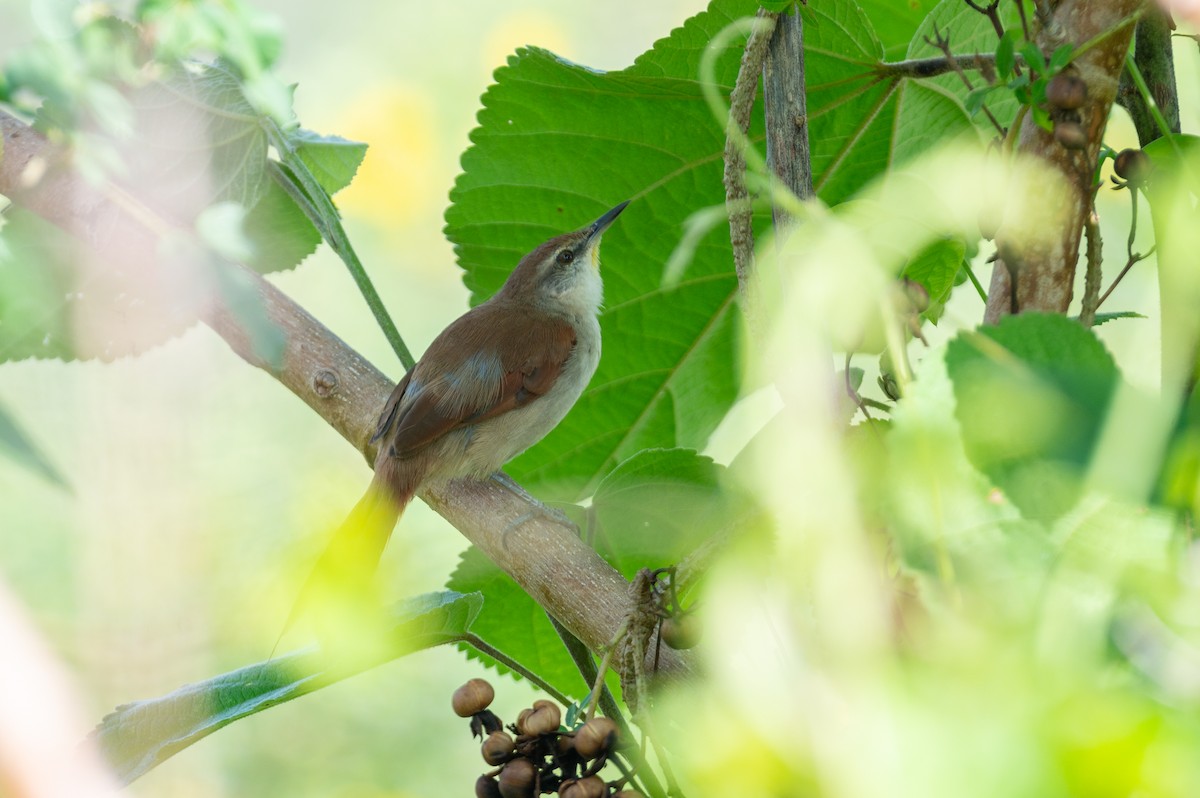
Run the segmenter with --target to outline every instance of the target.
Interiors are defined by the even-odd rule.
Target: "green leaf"
[[[1119,312],[1097,313],[1094,319],[1093,326],[1097,326],[1115,320],[1127,318],[1134,318],[1143,319],[1148,318],[1143,314],[1132,311],[1123,311]],[[1073,320],[1077,320],[1076,316]]]
[[[1046,64],[1043,53],[1035,42],[1027,42],[1021,47],[1020,52],[1026,63],[1032,70],[1040,75],[1047,73]]]
[[[966,250],[965,243],[960,239],[948,239],[934,241],[909,261],[903,272],[903,276],[920,284],[925,288],[931,302],[944,302],[948,297],[960,270]]]
[[[765,10],[772,12],[780,13],[791,10],[796,4],[797,0],[758,0],[759,6]]]
[[[1000,82],[1006,82],[1012,74],[1015,62],[1015,49],[1018,32],[1014,29],[1008,29],[1000,40],[996,48],[995,65],[997,77]]]
[[[499,649],[566,695],[581,700],[591,688],[583,680],[544,611],[517,583],[475,547],[471,546],[463,552],[459,563],[446,585],[452,591],[477,592],[485,598],[484,606],[472,627],[472,633]],[[509,669],[471,647],[461,646],[469,659],[477,660],[497,669],[501,673],[510,673]]]
[[[92,734],[117,778],[126,785],[178,752],[232,722],[312,692],[340,680],[410,653],[463,639],[484,601],[478,594],[465,595],[446,591],[416,597],[397,604],[387,645],[374,660],[356,662],[350,667],[336,668],[314,648],[278,657],[182,688],[159,698],[124,704],[103,719]]]
[[[1082,474],[1088,462],[1119,376],[1113,358],[1091,331],[1058,314],[1027,313],[1004,319],[998,325],[960,334],[947,346],[946,365],[953,384],[965,449],[971,462],[1001,488],[1028,518],[1047,521],[1062,515],[1078,498]]]
[[[738,394],[736,280],[724,224],[703,235],[678,286],[662,289],[660,267],[669,260],[685,221],[697,210],[725,204],[722,180],[723,127],[705,103],[698,77],[700,59],[712,38],[733,20],[755,13],[753,0],[718,0],[620,72],[601,73],[573,64],[537,48],[522,49],[495,73],[496,83],[488,89],[446,213],[446,234],[455,247],[475,304],[494,293],[522,256],[550,237],[587,223],[622,199],[635,199],[604,240],[605,310],[601,318],[605,347],[597,375],[570,414],[545,440],[509,465],[510,473],[543,497],[573,501],[589,493],[609,469],[644,448],[701,448]],[[874,82],[872,67],[884,54],[867,18],[851,0],[837,0],[803,7],[814,177],[821,198],[832,204],[841,201],[885,169],[971,127],[958,102],[940,89],[900,80]],[[736,40],[717,58],[714,79],[725,96],[735,80],[742,43]],[[752,116],[751,141],[761,141],[761,107]],[[755,222],[761,230],[768,220],[761,214]]]
[[[305,163],[325,191],[331,196],[350,184],[367,151],[368,144],[348,140],[337,136],[323,136],[305,129],[298,129],[287,134],[301,160]]]
[[[35,445],[16,420],[5,407],[0,406],[0,454],[30,470],[35,472],[59,487],[69,488],[68,483],[58,470]]]
[[[637,453],[609,473],[597,487],[592,504],[597,523],[594,532],[597,550],[629,580],[640,568],[673,566],[732,520],[738,504],[720,488],[723,468],[709,458],[687,449],[651,449]]]

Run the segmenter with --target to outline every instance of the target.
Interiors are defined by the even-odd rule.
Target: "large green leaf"
[[[1038,520],[1054,519],[1071,507],[1078,498],[1083,473],[1089,461],[1119,377],[1111,355],[1090,330],[1060,315],[1026,313],[957,337],[947,346],[946,365],[954,387],[957,414],[968,459],[1002,489],[1026,516]]]
[[[511,57],[486,94],[446,215],[448,236],[455,246],[475,303],[494,293],[521,257],[544,239],[588,222],[623,198],[635,200],[604,240],[606,307],[601,319],[606,350],[595,378],[568,418],[539,445],[509,465],[511,473],[546,498],[574,500],[590,492],[609,469],[644,448],[702,447],[738,393],[736,285],[726,229],[715,229],[702,239],[680,284],[664,291],[660,271],[677,244],[684,221],[696,210],[724,203],[722,177],[723,127],[704,102],[699,72],[702,56],[714,36],[734,20],[755,13],[752,0],[717,0],[620,72],[600,73],[565,61],[542,49],[526,48]],[[945,91],[896,79],[876,80],[872,68],[885,54],[867,18],[852,0],[835,0],[805,7],[810,133],[817,190],[827,203],[840,202],[885,168],[971,127],[960,105]],[[735,80],[742,41],[737,39],[716,59],[715,82],[725,96]],[[751,121],[750,139],[762,140],[760,107]]]
[[[888,60],[898,60],[905,57],[912,37],[930,11],[938,4],[938,0],[859,0],[859,4],[870,19],[883,46]]]
[[[103,719],[93,734],[115,775],[126,785],[176,753],[230,723],[314,691],[359,672],[406,654],[463,639],[484,601],[479,594],[464,595],[447,591],[422,595],[402,602],[396,607],[388,645],[378,650],[377,657],[335,669],[319,651],[311,649],[290,654],[183,687],[163,697],[122,705]]]

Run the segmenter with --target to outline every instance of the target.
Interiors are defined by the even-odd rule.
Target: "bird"
[[[486,478],[547,435],[565,417],[592,378],[601,357],[601,332],[598,318],[604,296],[598,249],[603,235],[629,203],[623,201],[583,228],[549,239],[521,259],[498,292],[448,325],[395,387],[384,406],[371,442],[379,445],[369,488],[334,534],[301,589],[280,637],[314,604],[345,602],[360,608],[383,551],[407,504],[424,488],[462,477]]]

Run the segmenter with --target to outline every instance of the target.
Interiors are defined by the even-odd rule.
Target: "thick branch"
[[[580,539],[574,527],[551,517],[533,500],[495,482],[460,482],[421,494],[424,499],[521,585],[537,602],[594,651],[607,644],[632,608],[625,580]],[[266,315],[286,334],[286,348],[281,368],[271,369],[256,356],[249,338],[229,310],[216,302],[204,320],[244,360],[269,372],[306,403],[372,462],[374,453],[368,442],[393,382],[275,287],[254,272],[236,267],[239,278],[251,283],[261,298]],[[156,257],[158,233],[143,218],[107,201],[104,190],[90,187],[69,170],[54,165],[64,160],[46,140],[22,122],[0,110],[0,130],[3,134],[3,157],[0,161],[0,193],[83,239],[97,249],[127,257]],[[689,668],[677,651],[661,655],[658,670],[678,675]]]
[[[1081,150],[1066,149],[1028,115],[1021,126],[1018,148],[1023,154],[1037,158],[1047,166],[1043,179],[1048,191],[1060,191],[1065,203],[1053,221],[1060,234],[1033,242],[1026,231],[1000,229],[996,239],[1000,257],[993,272],[985,321],[993,324],[1006,314],[1026,310],[1065,313],[1071,300],[1082,230],[1090,210],[1093,174],[1107,120],[1134,27],[1127,20],[1144,6],[1144,0],[1063,0],[1053,8],[1051,21],[1040,32],[1037,44],[1047,53],[1066,42],[1076,46],[1093,43],[1073,61],[1073,70],[1088,86],[1088,100],[1078,113],[1087,136],[1087,146]],[[1017,274],[1014,292],[1011,275]]]
[[[813,189],[807,116],[802,18],[797,9],[780,17],[765,56],[763,74],[767,166],[794,195],[804,201],[813,197]],[[784,230],[791,221],[789,213],[778,203],[773,204],[773,216],[777,232]]]
[[[1171,30],[1168,16],[1162,9],[1155,7],[1148,10],[1136,26],[1134,46],[1134,60],[1149,88],[1152,96],[1172,132],[1180,133],[1179,101],[1174,66]],[[1128,111],[1137,131],[1140,145],[1144,147],[1163,135],[1148,104],[1127,72],[1122,71],[1116,101]]]

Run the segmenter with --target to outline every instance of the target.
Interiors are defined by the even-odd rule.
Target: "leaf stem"
[[[271,175],[297,204],[345,264],[388,342],[406,370],[411,369],[415,362],[355,251],[342,225],[340,215],[328,194],[298,155],[291,141],[275,121],[265,117],[260,120],[287,171],[268,161]]]
[[[570,699],[521,663],[494,647],[478,636],[473,633],[467,632],[459,637],[459,641],[468,645],[485,654],[529,681],[563,705],[568,706],[572,703]]]

